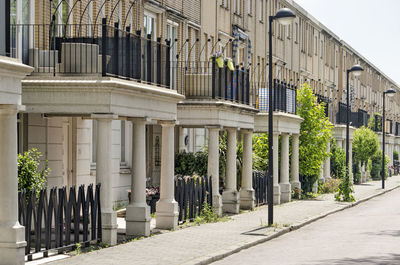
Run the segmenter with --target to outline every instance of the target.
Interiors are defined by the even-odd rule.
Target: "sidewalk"
[[[344,209],[400,186],[400,176],[393,176],[386,181],[386,189],[382,192],[380,180],[354,186],[356,203],[341,203],[334,201],[333,194],[322,195],[313,200],[296,201],[280,205],[274,207],[274,221],[278,223],[277,227],[266,228],[267,218],[267,206],[262,206],[253,211],[233,216],[226,222],[207,224],[185,228],[177,231],[165,233],[144,239],[97,251],[57,261],[51,264],[134,264],[206,264],[222,258],[240,250],[266,241],[337,211]]]

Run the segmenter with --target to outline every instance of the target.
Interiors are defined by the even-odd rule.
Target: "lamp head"
[[[361,65],[357,64],[355,65],[353,65],[349,71],[350,72],[352,72],[354,76],[360,76],[361,74],[364,70]]]
[[[283,8],[278,10],[274,18],[275,19],[280,23],[283,25],[289,25],[292,23],[296,16],[293,12],[293,11],[288,8]]]
[[[389,89],[385,91],[385,94],[389,97],[393,97],[396,92],[393,88],[389,88]]]

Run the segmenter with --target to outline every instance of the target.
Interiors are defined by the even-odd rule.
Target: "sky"
[[[305,10],[353,48],[400,86],[400,0],[293,0],[297,3],[305,9]]]

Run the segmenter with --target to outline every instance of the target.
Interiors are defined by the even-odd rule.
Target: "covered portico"
[[[131,184],[132,198],[126,212],[126,233],[131,236],[150,235],[150,210],[146,203],[146,183],[145,126],[149,123],[158,123],[162,124],[161,192],[156,215],[156,227],[172,229],[176,228],[178,211],[177,204],[173,198],[173,191],[170,187],[174,182],[174,148],[174,137],[170,137],[176,121],[177,105],[184,97],[173,90],[131,81],[126,81],[121,79],[92,76],[76,79],[72,77],[61,77],[53,78],[40,76],[40,79],[33,76],[23,82],[23,103],[27,106],[26,111],[30,113],[38,113],[43,114],[47,117],[79,117],[83,120],[97,120],[97,128],[93,128],[98,139],[92,143],[96,146],[96,182],[101,184],[102,235],[103,241],[111,245],[115,245],[117,241],[117,229],[116,214],[113,208],[114,200],[112,190],[114,168],[119,168],[112,156],[116,152],[112,142],[113,132],[112,122],[116,120],[127,120],[133,123],[132,150],[132,171]],[[88,148],[80,150],[82,152],[89,152]]]
[[[274,204],[278,204],[291,201],[291,193],[292,189],[299,188],[301,187],[299,179],[299,145],[300,125],[303,119],[297,115],[281,112],[274,112],[273,117],[273,147],[274,145],[273,154],[273,180],[274,200]],[[268,133],[268,113],[258,113],[255,117],[255,132],[262,133]],[[289,140],[290,136],[292,146],[291,169],[289,170]],[[281,136],[281,144],[279,147],[279,136]],[[279,149],[281,157],[279,161]],[[289,171],[291,174],[291,180],[289,177]]]
[[[222,212],[233,213],[239,213],[239,209],[254,209],[254,191],[252,185],[252,138],[254,127],[254,116],[257,111],[250,106],[222,100],[187,100],[178,104],[178,120],[180,126],[190,128],[206,128],[208,131],[208,176],[212,176],[213,196],[213,207],[220,216]],[[227,145],[225,187],[221,197],[219,191],[219,137],[222,130],[227,130]],[[237,190],[236,153],[236,146],[239,132],[243,137],[243,160],[242,181],[240,191]]]
[[[17,166],[17,113],[23,110],[24,106],[21,103],[21,80],[33,70],[32,68],[23,64],[18,60],[0,56],[0,236],[0,264],[5,264],[9,265],[16,264],[24,264],[25,245],[26,246],[24,227],[19,224],[18,217],[18,189]]]

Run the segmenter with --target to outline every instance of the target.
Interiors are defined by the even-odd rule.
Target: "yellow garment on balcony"
[[[234,71],[235,69],[233,63],[233,61],[232,60],[228,60],[227,65],[229,69],[229,70]]]
[[[219,68],[223,68],[224,66],[224,61],[223,57],[216,57],[216,59],[215,59]]]

